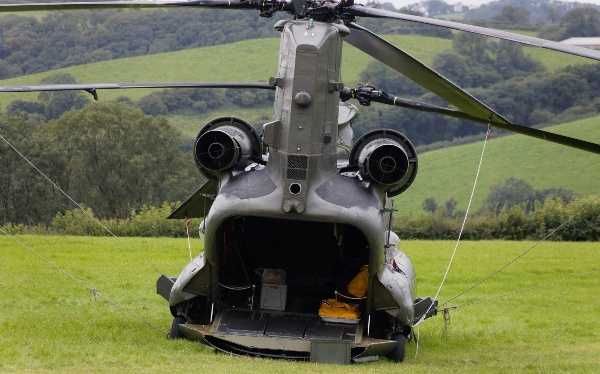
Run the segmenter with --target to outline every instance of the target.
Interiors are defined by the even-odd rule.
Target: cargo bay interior
[[[224,308],[259,310],[269,310],[297,314],[318,315],[322,301],[335,297],[336,291],[345,294],[349,283],[369,263],[369,247],[365,236],[357,229],[348,225],[320,222],[311,222],[254,217],[238,217],[227,220],[220,228],[219,269],[220,300]]]

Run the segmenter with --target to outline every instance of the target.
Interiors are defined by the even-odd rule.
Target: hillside
[[[231,116],[242,119],[247,122],[253,125],[259,125],[267,122],[271,120],[273,113],[273,106],[260,106],[253,108],[227,107],[208,112],[201,115],[169,115],[165,116],[171,125],[181,132],[184,137],[188,140],[194,139],[202,127],[211,120],[221,117]]]
[[[211,81],[266,80],[276,74],[278,46],[279,40],[274,38],[263,38],[194,49],[114,60],[59,69],[37,74],[28,75],[1,81],[1,85],[29,84],[36,83],[51,74],[66,72],[73,75],[79,82],[186,81]],[[438,38],[410,35],[390,36],[393,42],[401,45],[407,50],[427,63],[431,63],[436,53],[450,48],[450,41]],[[349,83],[356,82],[360,73],[369,62],[369,56],[348,45],[345,45],[342,67],[344,80]],[[146,90],[133,90],[128,92],[100,92],[101,97],[110,98],[126,95],[133,99],[137,99],[151,92]],[[22,94],[5,94],[0,102],[4,106],[12,100],[27,96]],[[36,95],[26,95],[32,99]]]
[[[71,74],[80,82],[88,82],[203,81],[265,80],[275,74],[277,63],[278,39],[264,38],[180,51],[119,59],[49,71],[0,81],[0,85],[34,84],[51,74],[65,72]],[[431,64],[436,54],[451,48],[451,40],[439,38],[413,35],[391,35],[387,38],[393,43],[401,47],[426,63]],[[346,44],[343,57],[342,68],[344,82],[355,83],[360,73],[367,65],[370,59],[367,55]],[[539,49],[527,49],[529,53],[544,64],[551,71],[570,64],[585,63],[586,59],[568,56],[556,58],[557,54]],[[149,94],[150,90],[133,90],[117,92],[100,92],[101,98],[110,99],[125,95],[135,100]],[[3,94],[0,98],[0,107],[4,107],[13,100],[19,99],[33,100],[37,94]]]
[[[597,155],[519,135],[512,135],[490,140],[487,146],[478,187],[473,204],[473,210],[479,209],[492,186],[510,177],[522,178],[536,188],[565,187],[581,194],[600,194],[600,157]],[[469,144],[427,152],[419,156],[419,169],[417,179],[408,191],[398,197],[396,206],[399,210],[399,215],[422,212],[421,203],[428,197],[434,197],[440,204],[452,197],[457,200],[459,209],[465,209],[468,200],[482,147],[482,141]],[[550,127],[546,130],[576,137],[591,141],[600,142],[600,116]]]

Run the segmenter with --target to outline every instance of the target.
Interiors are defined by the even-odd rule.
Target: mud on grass
[[[153,292],[158,271],[174,275],[187,263],[187,245],[184,239],[60,237],[56,236],[0,237],[0,372],[193,372],[230,373],[253,372],[286,373],[301,372],[344,373],[363,372],[388,373],[400,371],[410,373],[475,372],[594,372],[600,368],[600,298],[600,243],[543,243],[527,256],[484,286],[455,301],[460,308],[454,312],[445,338],[443,318],[429,319],[420,329],[420,349],[415,358],[415,344],[409,344],[406,363],[395,364],[383,359],[378,362],[347,367],[235,357],[219,354],[194,342],[166,340],[165,336],[171,319],[166,303]],[[446,300],[527,248],[531,242],[484,241],[480,242],[463,242],[440,300]],[[441,241],[405,241],[403,247],[413,259],[417,270],[419,295],[432,295],[439,282],[453,243]],[[99,293],[95,302],[89,288],[96,288]],[[51,264],[55,264],[69,273],[60,272]],[[16,239],[29,248],[20,247]]]

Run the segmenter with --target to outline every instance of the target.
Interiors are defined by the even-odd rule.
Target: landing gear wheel
[[[182,316],[175,316],[172,322],[171,328],[167,336],[170,339],[180,339],[184,337],[182,333],[179,328],[179,324],[184,324],[186,323],[186,319]]]
[[[392,335],[391,340],[397,341],[393,350],[389,353],[388,357],[396,362],[403,362],[405,358],[405,350],[406,346],[407,338],[406,336],[400,333],[396,333]]]

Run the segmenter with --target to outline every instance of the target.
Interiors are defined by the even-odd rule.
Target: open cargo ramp
[[[186,337],[202,341],[219,350],[234,354],[316,361],[317,362],[344,363],[385,354],[394,348],[396,341],[375,339],[363,336],[363,327],[359,324],[331,323],[322,321],[318,316],[279,312],[230,310],[218,314],[211,325],[201,325],[185,324],[179,326]]]

